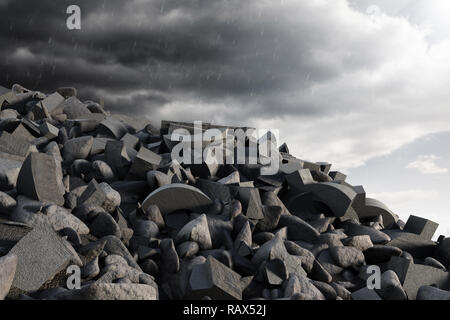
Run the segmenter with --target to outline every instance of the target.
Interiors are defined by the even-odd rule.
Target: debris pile
[[[331,163],[303,161],[290,155],[286,143],[279,147],[279,171],[272,175],[263,175],[263,164],[184,164],[171,158],[171,150],[177,145],[169,137],[178,127],[193,133],[194,123],[162,121],[160,130],[144,121],[107,113],[101,105],[92,101],[79,101],[75,88],[60,88],[48,95],[15,85],[12,89],[0,88],[0,299],[236,299],[377,300],[450,299],[450,238],[441,237],[436,241],[432,240],[438,224],[413,215],[404,223],[381,202],[366,197],[364,187],[347,184],[345,174],[331,170]],[[213,128],[225,133],[227,127],[203,124],[203,130]]]

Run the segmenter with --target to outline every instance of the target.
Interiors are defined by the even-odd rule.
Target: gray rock
[[[157,225],[153,221],[147,220],[139,220],[135,223],[134,228],[135,233],[137,236],[141,236],[149,239],[157,236],[159,232],[159,229]]]
[[[47,221],[53,228],[55,231],[59,231],[65,228],[70,228],[79,234],[83,235],[84,234],[89,234],[89,229],[84,222],[83,222],[64,208],[56,205],[50,205],[44,209],[44,214],[46,215]]]
[[[179,210],[200,210],[212,204],[212,200],[203,193],[203,192],[192,186],[176,183],[168,185],[163,186],[150,193],[143,202],[142,205],[143,210],[147,210],[150,205],[157,205],[163,215]]]
[[[383,246],[384,245],[376,245],[372,247],[363,252],[367,263],[370,264],[378,264],[389,261],[392,256],[396,256],[398,257],[402,255],[403,251],[400,249],[396,247],[392,247],[387,245]]]
[[[179,271],[180,267],[180,265],[179,258],[172,239],[163,239],[162,241],[161,239],[160,247],[162,259],[162,266],[164,271],[171,273],[175,273]]]
[[[81,137],[68,140],[64,145],[62,153],[64,160],[70,163],[76,159],[86,159],[90,154],[94,139],[90,136],[85,136]]]
[[[435,259],[431,257],[426,257],[424,261],[424,264],[430,266],[446,271],[446,269],[445,267],[442,263]]]
[[[393,270],[397,275],[407,295],[409,300],[415,300],[420,287],[430,285],[434,285],[440,288],[448,288],[450,284],[450,280],[449,273],[436,268],[424,265],[415,264],[411,261],[400,257],[392,257],[386,266],[386,270]]]
[[[360,236],[355,236],[348,238],[349,239],[343,242],[347,246],[351,246],[356,248],[361,251],[364,251],[374,246],[369,235],[362,235]]]
[[[209,255],[205,263],[194,265],[189,280],[190,298],[200,298],[204,296],[208,296],[212,299],[219,300],[242,299],[242,288],[240,284],[240,280],[241,276]]]
[[[357,266],[364,263],[364,255],[361,251],[356,248],[352,247],[330,247],[329,250],[330,255],[337,265],[344,268],[347,268],[351,266]]]
[[[408,300],[405,292],[403,289],[399,279],[396,273],[392,270],[388,270],[381,275],[381,288],[378,290],[376,290],[379,296],[385,300]]]
[[[130,169],[130,173],[135,175],[139,177],[145,177],[147,171],[153,170],[157,169],[162,160],[161,156],[151,151],[144,147],[140,147],[139,151],[133,161]]]
[[[15,276],[12,287],[27,292],[39,289],[47,280],[52,279],[55,275],[64,270],[68,265],[73,264],[81,265],[80,259],[73,249],[69,244],[61,239],[50,227],[43,224],[35,228],[26,235],[11,249],[10,253],[15,254],[18,258],[18,262]]]
[[[417,296],[417,300],[450,300],[450,291],[443,290],[432,286],[422,286],[419,290]]]
[[[433,221],[412,215],[410,215],[403,230],[403,231],[416,234],[422,237],[427,240],[431,240],[434,235],[435,232],[439,225]]]
[[[192,241],[197,242],[202,250],[209,250],[212,246],[212,242],[209,229],[206,215],[202,213],[202,215],[186,224],[178,233],[175,238],[175,243],[179,244],[185,241]]]
[[[18,259],[15,254],[9,254],[0,258],[0,300],[3,300],[7,296],[13,282],[15,276]]]
[[[363,288],[353,292],[351,295],[351,299],[354,300],[382,300],[375,290],[370,289],[366,287]]]
[[[8,215],[12,213],[12,211],[17,204],[16,200],[7,194],[3,192],[0,191],[0,213]]]
[[[186,258],[191,258],[195,256],[199,251],[199,246],[197,242],[190,241],[186,241],[184,242],[183,242],[177,246],[177,250],[179,257],[183,259]]]
[[[145,211],[147,218],[148,219],[152,221],[161,229],[165,227],[165,223],[160,210],[159,210],[158,206],[154,205],[150,205]]]
[[[100,212],[94,219],[93,221],[89,223],[89,227],[91,234],[97,237],[102,237],[106,236],[111,235],[115,236],[119,238],[121,237],[121,230],[119,226],[112,216],[106,212]]]
[[[288,238],[291,240],[298,240],[310,242],[314,242],[317,238],[319,236],[319,232],[313,227],[309,224],[300,218],[296,216],[290,215],[282,215],[279,220],[278,227],[287,227],[288,233]]]
[[[81,277],[86,280],[90,280],[96,277],[100,272],[99,261],[98,256],[97,256],[89,262],[82,267],[81,272]]]
[[[130,283],[95,283],[83,287],[78,290],[72,290],[64,294],[59,295],[59,299],[66,300],[66,299],[71,300],[158,300],[159,298],[158,290],[154,286],[142,284]]]
[[[62,182],[62,172],[60,167],[54,157],[41,153],[31,153],[24,162],[18,176],[17,183],[17,189],[18,193],[26,196],[32,199],[51,202],[58,205],[63,205],[65,201],[63,197],[64,189]]]

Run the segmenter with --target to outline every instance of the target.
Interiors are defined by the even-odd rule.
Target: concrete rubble
[[[363,187],[349,184],[344,173],[332,171],[330,163],[301,160],[292,156],[286,143],[279,146],[279,171],[273,175],[262,175],[264,163],[246,164],[179,163],[170,153],[178,144],[169,137],[177,129],[181,129],[204,149],[208,141],[194,136],[195,124],[162,120],[160,129],[144,121],[109,113],[98,103],[78,99],[76,88],[64,87],[45,95],[16,85],[11,89],[0,89],[0,299],[92,300],[208,299],[381,300],[450,300],[450,238],[442,236],[435,240],[436,222],[412,215],[405,223],[381,201],[367,197]],[[201,130],[216,129],[215,142],[225,140],[235,128],[203,123]],[[379,288],[368,287],[374,265],[379,268]],[[79,268],[80,288],[67,286],[74,274],[68,271]],[[233,140],[226,150],[234,150],[238,143]]]

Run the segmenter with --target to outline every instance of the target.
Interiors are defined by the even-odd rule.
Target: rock
[[[431,257],[426,257],[424,261],[424,264],[430,266],[446,271],[446,269],[445,267],[442,263],[435,259]]]
[[[181,243],[181,244],[177,246],[177,250],[178,254],[181,259],[194,257],[199,251],[199,246],[197,242],[191,241],[186,241]]]
[[[42,136],[47,138],[50,140],[57,138],[59,134],[59,129],[53,125],[46,121],[40,125],[39,129]]]
[[[96,277],[100,273],[100,269],[98,260],[98,256],[97,256],[89,262],[82,267],[81,272],[81,277],[86,280],[90,280]]]
[[[370,264],[378,264],[389,261],[392,256],[396,256],[398,257],[402,255],[403,251],[400,249],[396,247],[392,247],[387,245],[386,246],[380,245],[376,245],[364,251],[364,255],[367,263]]]
[[[435,232],[439,225],[436,223],[432,221],[412,215],[410,215],[403,230],[403,231],[416,234],[427,240],[431,240]]]
[[[419,290],[417,296],[417,300],[450,300],[450,291],[443,290],[432,286],[422,286]]]
[[[32,199],[51,202],[58,205],[64,205],[64,200],[63,196],[64,190],[62,182],[62,174],[61,169],[58,165],[54,157],[41,153],[31,153],[24,162],[18,176],[17,183],[17,189],[18,193],[26,196]]]
[[[17,201],[6,193],[0,191],[0,214],[2,214],[9,215],[17,204]]]
[[[294,240],[300,240],[304,241],[311,242],[315,241],[319,235],[319,232],[313,227],[309,224],[298,217],[291,215],[282,215],[279,220],[278,227],[287,227],[289,239]]]
[[[11,249],[10,254],[16,255],[18,259],[15,278],[11,287],[27,292],[37,290],[47,281],[54,278],[59,272],[64,271],[67,266],[71,264],[76,264],[81,265],[80,259],[73,249],[69,247],[70,245],[62,240],[49,226],[43,224],[36,227],[26,235]]]
[[[448,273],[442,270],[432,267],[424,265],[415,264],[412,261],[399,257],[392,256],[386,267],[387,270],[393,270],[397,275],[406,293],[409,300],[415,300],[420,287],[430,285],[434,285],[440,288],[448,288],[450,284],[450,277]]]
[[[13,282],[16,270],[18,259],[15,254],[9,254],[0,258],[0,300],[3,300],[7,296]]]
[[[356,248],[352,247],[331,247],[329,250],[330,255],[337,265],[342,267],[347,268],[351,266],[356,266],[364,263],[364,256],[362,252]]]
[[[159,188],[149,194],[142,204],[143,211],[147,209],[150,205],[157,205],[163,215],[179,210],[200,210],[212,204],[212,200],[203,193],[203,192],[196,188],[191,186],[177,183],[166,185]]]
[[[186,241],[192,241],[197,242],[202,250],[209,250],[212,246],[212,242],[209,229],[206,215],[202,213],[202,215],[186,224],[178,233],[175,238],[175,243],[180,243]]]
[[[83,287],[78,290],[72,290],[64,294],[59,295],[59,299],[66,300],[158,300],[159,298],[158,289],[150,285],[130,283],[95,283]]]
[[[387,245],[392,247],[396,247],[411,254],[416,258],[421,258],[423,259],[429,256],[433,256],[436,245],[434,241],[424,239],[424,238],[418,235],[411,233],[404,232],[396,230],[384,230],[392,239]]]
[[[147,214],[147,219],[151,220],[152,221],[161,229],[165,227],[165,223],[160,210],[159,209],[157,205],[150,205],[145,211],[146,216]]]
[[[369,235],[362,235],[360,236],[354,236],[347,239],[344,243],[347,246],[351,246],[356,248],[361,251],[364,251],[374,246]]]
[[[162,160],[161,156],[151,151],[144,147],[140,147],[139,151],[133,161],[129,172],[139,177],[145,177],[147,171],[153,170],[157,169]]]
[[[119,226],[111,215],[106,212],[100,212],[89,225],[90,230],[93,235],[100,238],[108,235],[112,235],[121,238],[121,230]]]
[[[363,209],[356,212],[361,219],[366,218],[376,217],[380,215],[383,217],[383,221],[386,227],[393,225],[399,219],[393,212],[388,209],[386,205],[376,199],[366,198],[365,201],[365,205]]]
[[[369,236],[373,244],[385,244],[391,241],[391,237],[385,233],[370,227],[353,223],[346,223],[344,227],[345,232],[348,236],[352,236],[367,235]]]
[[[36,148],[29,143],[25,140],[17,136],[12,135],[5,131],[0,132],[0,152],[6,154],[12,156],[11,160],[23,160],[32,152],[37,151]]]
[[[83,222],[64,208],[56,205],[50,205],[44,209],[44,213],[47,218],[47,222],[52,226],[55,231],[59,231],[65,228],[70,228],[74,230],[78,234],[82,235],[89,234],[89,229],[84,222]]]
[[[84,137],[74,138],[67,141],[64,145],[63,151],[62,152],[64,160],[68,162],[72,162],[76,159],[86,159],[90,154],[94,139],[90,136],[86,136]]]
[[[381,287],[377,292],[380,297],[385,300],[408,300],[405,292],[403,289],[399,279],[396,273],[392,270],[388,270],[381,275]]]
[[[189,281],[190,298],[197,299],[208,295],[211,299],[218,300],[242,300],[242,288],[240,284],[240,275],[235,272],[218,261],[209,255],[205,263],[195,265],[190,276]]]
[[[375,290],[365,287],[363,288],[358,290],[351,293],[351,299],[354,300],[382,300]]]
[[[165,272],[174,273],[178,272],[180,268],[180,264],[177,252],[175,249],[175,247],[172,239],[163,239],[160,244],[160,248],[162,257],[162,265],[163,269]]]

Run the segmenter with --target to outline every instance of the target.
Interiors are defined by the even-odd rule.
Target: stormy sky
[[[162,119],[185,120],[202,120],[231,125],[251,125],[259,128],[280,130],[280,139],[287,142],[293,154],[303,159],[332,162],[336,168],[349,173],[350,182],[364,185],[369,194],[385,202],[404,219],[413,214],[429,217],[441,223],[440,232],[450,235],[450,220],[445,199],[450,190],[449,179],[450,157],[449,140],[450,20],[450,2],[445,0],[168,0],[48,1],[0,0],[0,85],[10,86],[14,83],[49,93],[59,86],[76,86],[84,99],[104,99],[108,110],[148,117],[154,123]],[[68,30],[66,9],[71,3],[81,7],[81,30]]]

